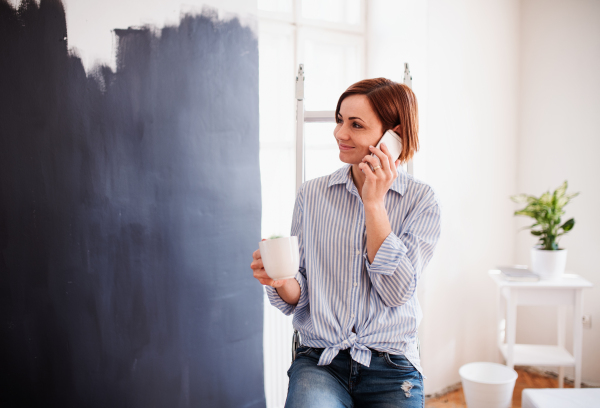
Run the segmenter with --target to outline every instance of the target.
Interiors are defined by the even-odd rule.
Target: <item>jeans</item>
[[[423,377],[403,355],[391,355],[385,352],[373,351],[369,368],[352,360],[348,350],[341,350],[329,366],[316,366],[323,349],[300,346],[297,350],[297,357],[288,371],[289,385],[285,408],[336,408],[340,407],[357,408],[365,407],[382,408],[424,408]]]

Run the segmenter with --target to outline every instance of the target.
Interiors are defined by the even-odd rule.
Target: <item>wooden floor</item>
[[[514,369],[518,372],[518,377],[513,394],[513,408],[521,408],[521,395],[524,388],[558,388],[558,380],[553,378],[522,369],[518,367]],[[466,407],[463,391],[462,387],[437,398],[427,399],[425,402],[425,408],[459,408]],[[573,388],[573,385],[565,382],[565,388]]]

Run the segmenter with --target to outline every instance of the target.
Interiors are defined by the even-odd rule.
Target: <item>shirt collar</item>
[[[328,187],[338,184],[345,184],[347,189],[351,192],[353,187],[355,188],[352,178],[351,171],[351,164],[346,164],[346,165],[337,170],[329,176]],[[403,196],[406,190],[408,176],[406,172],[401,165],[398,168],[398,177],[394,181],[390,187],[390,190],[392,190]]]

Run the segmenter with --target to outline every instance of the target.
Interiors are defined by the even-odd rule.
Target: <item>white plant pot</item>
[[[531,249],[531,271],[539,275],[541,279],[548,280],[560,278],[564,273],[566,265],[567,255],[567,249],[551,250],[545,250],[535,247]]]

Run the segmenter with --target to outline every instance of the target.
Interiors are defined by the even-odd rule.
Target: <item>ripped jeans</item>
[[[297,350],[297,357],[288,371],[289,381],[288,393],[285,408],[359,408],[363,407],[384,408],[424,408],[423,377],[403,355],[391,355],[385,352],[373,351],[369,368],[352,360],[348,350],[341,350],[329,366],[316,366],[323,349],[300,346]]]

